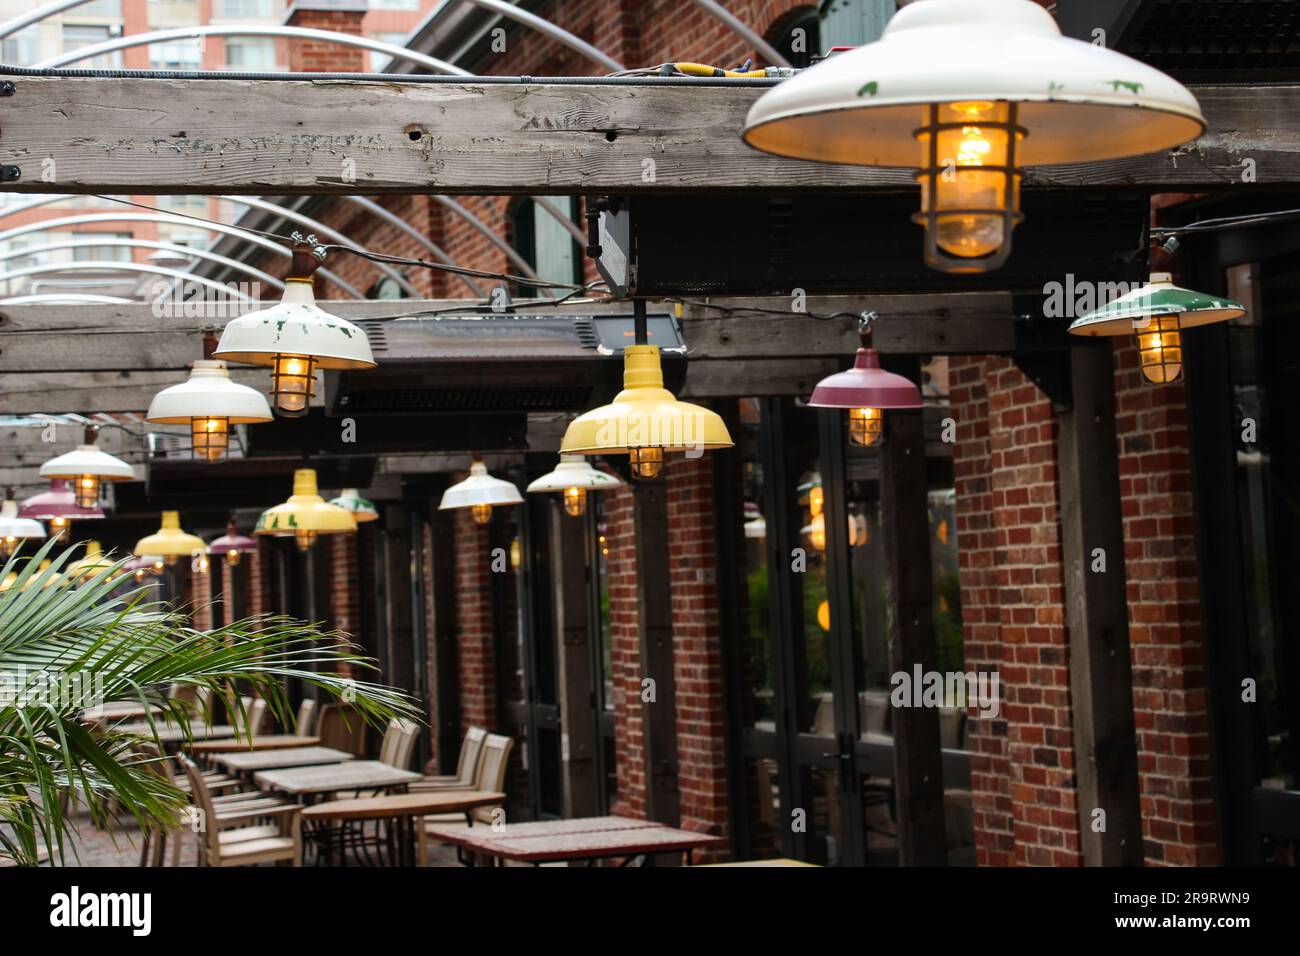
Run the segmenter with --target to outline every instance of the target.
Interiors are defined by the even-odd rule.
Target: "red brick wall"
[[[333,72],[369,72],[368,52],[361,48],[314,40],[298,38],[288,45],[288,68],[291,72],[308,71]],[[353,11],[296,9],[286,23],[291,26],[325,30],[359,36],[363,35],[362,24],[365,10]]]
[[[604,494],[604,518],[607,554],[606,571],[608,586],[611,641],[611,676],[615,717],[615,738],[617,793],[611,812],[644,818],[645,811],[640,702],[642,674],[639,667],[639,628],[637,612],[637,566],[634,543],[632,492],[626,486]]]
[[[192,610],[192,626],[200,630],[210,630],[214,627],[213,597],[210,577],[208,573],[197,570],[191,570],[186,566],[178,569],[178,575],[190,575],[191,591],[190,598]]]
[[[494,663],[490,539],[487,526],[476,524],[468,508],[454,511],[453,527],[455,536],[458,643],[461,690],[461,731],[473,724],[493,729],[497,726],[494,680]]]
[[[967,669],[996,670],[1001,676],[1002,714],[994,721],[972,720],[972,803],[977,816],[977,860],[986,864],[1079,865],[1080,858],[1063,595],[1055,449],[1056,428],[1049,402],[1009,359],[954,359],[950,367],[954,385],[952,413],[959,425],[955,459]],[[969,596],[972,613],[968,619],[965,600]]]
[[[1218,860],[1215,830],[1206,695],[1206,678],[1202,650],[1185,387],[1183,382],[1158,387],[1145,382],[1138,367],[1138,351],[1129,337],[1115,339],[1115,355],[1118,432],[1135,715],[1138,738],[1142,817],[1146,859],[1149,864],[1214,865]]]
[[[244,568],[245,582],[243,617],[250,617],[268,613],[271,609],[270,594],[271,557],[270,544],[266,539],[260,538],[256,549],[245,555],[242,562]]]

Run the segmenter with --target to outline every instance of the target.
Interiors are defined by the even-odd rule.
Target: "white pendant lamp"
[[[1032,0],[925,0],[907,5],[893,17],[880,40],[831,57],[768,91],[752,105],[741,137],[751,146],[776,155],[833,163],[918,169],[922,210],[912,218],[925,228],[925,258],[930,267],[953,273],[979,273],[1000,267],[1010,253],[1012,228],[1021,220],[1019,197],[1022,167],[1110,160],[1171,149],[1200,137],[1206,125],[1196,99],[1184,86],[1162,72],[1105,47],[1063,37],[1052,15]]]
[[[271,395],[276,412],[283,416],[296,417],[306,415],[315,386],[315,374],[318,369],[366,369],[376,366],[366,333],[356,325],[326,312],[317,305],[312,288],[311,276],[321,261],[305,243],[294,248],[293,262],[282,299],[277,305],[236,318],[225,327],[213,356],[224,361],[271,367],[273,378]]]
[[[101,482],[106,481],[125,481],[134,479],[133,467],[121,459],[101,451],[95,444],[96,434],[94,427],[87,427],[84,444],[72,451],[41,464],[39,475],[45,478],[63,478],[72,480],[76,505],[83,508],[94,508],[98,502]]]
[[[212,461],[222,458],[227,451],[231,425],[270,422],[273,417],[266,399],[257,391],[231,380],[225,362],[207,358],[195,362],[187,380],[162,390],[152,399],[145,421],[162,424],[190,424],[194,457]],[[205,348],[205,355],[210,355],[216,344],[214,336]]]
[[[559,462],[554,470],[536,479],[527,486],[527,493],[562,493],[565,512],[574,517],[582,515],[586,510],[588,492],[607,490],[623,485],[622,480],[615,476],[595,469],[585,457],[578,455],[561,454]]]
[[[18,503],[13,499],[12,488],[10,494],[0,505],[0,554],[7,557],[13,554],[22,541],[29,539],[44,539],[47,533],[41,523],[33,519],[18,517]]]
[[[493,507],[519,504],[524,501],[516,486],[509,482],[490,475],[481,459],[476,455],[472,462],[469,477],[446,489],[440,501],[439,510],[470,508],[476,523],[486,524],[490,521]]]
[[[330,500],[330,504],[340,507],[350,512],[357,524],[373,521],[379,518],[378,512],[373,502],[361,496],[357,488],[346,488],[341,492],[340,496]]]

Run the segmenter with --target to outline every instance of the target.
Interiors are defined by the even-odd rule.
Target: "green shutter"
[[[894,0],[828,0],[821,5],[821,34],[822,54],[836,46],[860,46],[879,39],[888,21],[897,9]]]

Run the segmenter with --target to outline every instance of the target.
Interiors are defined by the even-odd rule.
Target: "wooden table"
[[[123,701],[115,701],[85,709],[82,713],[83,720],[93,723],[104,723],[109,721],[144,717],[151,713],[157,714],[162,712],[162,708],[156,705],[144,705],[139,702]]]
[[[774,858],[772,859],[765,859],[709,864],[703,864],[703,868],[716,867],[810,867],[817,868],[818,865],[798,860],[786,858]]]
[[[320,738],[316,736],[287,734],[273,734],[269,735],[258,735],[251,738],[238,737],[232,740],[216,740],[196,741],[186,748],[196,755],[203,755],[237,751],[263,751],[309,747],[320,744]]]
[[[472,811],[480,807],[499,805],[507,798],[503,792],[465,790],[461,791],[403,793],[367,798],[329,801],[304,809],[302,817],[304,825],[375,821],[393,821],[390,836],[396,844],[397,866],[409,866],[416,863],[417,832],[418,821],[425,816],[448,813],[464,813],[468,824],[472,825]],[[345,862],[343,826],[336,829],[339,862]],[[334,860],[334,842],[327,845],[330,862]]]
[[[498,860],[538,864],[548,862],[623,858],[623,866],[636,857],[664,853],[683,853],[688,864],[693,850],[725,845],[725,838],[686,831],[651,822],[615,816],[509,824],[501,830],[481,827],[467,830],[456,827],[429,826],[426,831],[428,836]]]
[[[403,786],[421,778],[420,774],[398,769],[380,761],[357,760],[345,763],[262,771],[254,774],[254,782],[263,789],[276,790],[293,796],[309,798],[323,794],[349,790],[384,790],[398,786]]]
[[[235,737],[236,731],[232,725],[207,725],[200,721],[191,721],[189,725],[190,737],[188,738],[183,728],[178,725],[159,721],[155,726],[158,741],[163,744],[183,744],[189,739],[198,740],[212,740],[223,739],[228,745],[226,749],[237,745],[231,738]],[[149,739],[153,737],[155,732],[146,721],[134,723],[122,724],[110,728],[115,732],[133,734]]]
[[[229,751],[210,755],[212,762],[225,767],[236,774],[248,774],[271,769],[339,764],[354,760],[354,755],[334,748],[311,746],[280,750],[244,751]]]

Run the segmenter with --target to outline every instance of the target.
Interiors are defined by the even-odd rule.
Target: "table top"
[[[645,853],[677,852],[726,844],[725,838],[682,830],[651,822],[622,817],[601,817],[508,824],[499,830],[488,827],[428,827],[427,832],[430,837],[503,859],[536,863],[552,861],[639,855]]]
[[[302,813],[305,820],[332,820],[375,819],[408,816],[423,816],[444,813],[466,812],[480,807],[498,805],[505,802],[506,795],[500,792],[471,790],[467,791],[404,793],[357,799],[334,800],[306,808]]]
[[[83,718],[95,722],[137,717],[143,717],[150,713],[161,713],[162,708],[156,705],[145,705],[137,701],[114,701],[85,709],[82,713]]]
[[[231,746],[236,746],[232,739],[237,733],[232,725],[207,725],[200,721],[191,721],[189,727],[191,738],[197,740],[224,738]],[[173,743],[186,740],[185,730],[181,726],[158,721],[156,734],[159,741],[163,743]],[[117,725],[111,728],[114,732],[132,734],[152,739],[154,731],[147,722],[141,722]]]
[[[251,738],[237,737],[237,739],[197,741],[187,748],[192,752],[198,754],[224,753],[238,751],[266,751],[309,747],[320,744],[320,738],[316,736],[285,734],[273,734],[271,735],[258,735]]]
[[[413,782],[421,778],[420,774],[398,769],[379,761],[355,761],[344,763],[263,771],[255,774],[253,782],[266,789],[273,789],[292,794],[304,794],[325,793],[343,790],[381,788]]]
[[[354,755],[337,749],[317,746],[308,746],[289,749],[246,752],[242,751],[223,752],[212,755],[212,761],[236,772],[246,772],[282,768],[337,764],[355,760]]]
[[[813,864],[798,860],[786,858],[775,858],[744,861],[708,864],[703,864],[704,867],[810,867],[817,868],[817,864]]]

